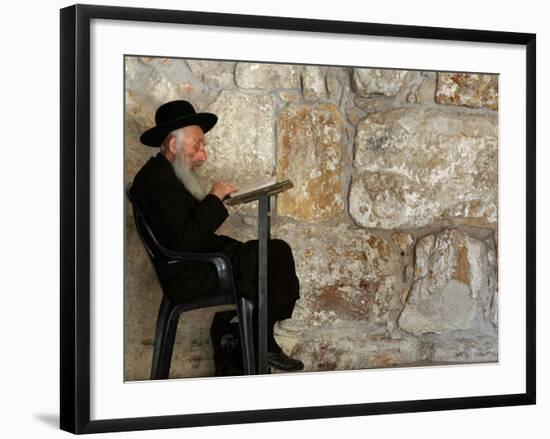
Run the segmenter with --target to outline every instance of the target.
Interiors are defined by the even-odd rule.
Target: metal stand
[[[257,318],[258,324],[258,339],[257,368],[258,374],[265,374],[270,373],[270,368],[267,363],[267,303],[268,287],[267,283],[268,267],[268,242],[270,238],[270,197],[292,188],[294,184],[289,180],[285,180],[274,184],[256,189],[238,196],[229,198],[225,203],[229,205],[235,205],[254,201],[258,199],[258,239],[259,243],[258,290]]]
[[[268,241],[270,237],[270,195],[264,193],[259,196],[258,201],[258,228],[259,250],[259,270],[258,319],[258,374],[264,374],[268,373],[267,360],[267,292],[268,256]]]

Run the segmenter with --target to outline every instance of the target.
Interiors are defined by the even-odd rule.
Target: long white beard
[[[196,198],[200,201],[208,194],[201,182],[195,170],[187,163],[183,154],[178,154],[172,162],[173,169],[177,177],[187,190]]]

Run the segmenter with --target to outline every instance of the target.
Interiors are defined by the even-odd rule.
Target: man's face
[[[207,159],[205,149],[205,143],[203,130],[199,126],[194,125],[181,128],[181,142],[176,139],[175,148],[172,140],[170,141],[169,152],[174,155],[171,159],[173,169],[177,177],[189,192],[199,200],[203,199],[206,194],[206,192],[200,179],[196,172],[196,168],[202,165]]]
[[[183,128],[184,135],[183,140],[183,153],[185,156],[185,160],[192,169],[195,169],[202,165],[207,159],[205,148],[205,140],[204,133],[201,127],[197,125],[191,125]]]

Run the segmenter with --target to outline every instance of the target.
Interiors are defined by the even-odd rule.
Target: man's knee
[[[285,241],[281,239],[273,239],[269,241],[272,248],[274,252],[281,253],[290,253],[291,255],[292,251],[290,245]]]

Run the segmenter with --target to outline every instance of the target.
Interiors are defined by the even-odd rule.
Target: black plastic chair
[[[157,240],[147,222],[145,217],[132,196],[128,188],[125,192],[132,204],[136,227],[141,240],[154,267],[160,284],[160,279],[158,275],[158,266],[183,261],[195,261],[214,264],[217,272],[220,286],[218,295],[201,298],[185,303],[174,303],[165,291],[158,312],[151,373],[151,380],[168,378],[178,322],[181,313],[196,309],[227,304],[235,304],[237,309],[242,346],[244,373],[248,375],[255,374],[254,338],[253,333],[253,319],[254,305],[250,300],[236,295],[230,259],[222,253],[201,253],[173,251],[166,248]]]

